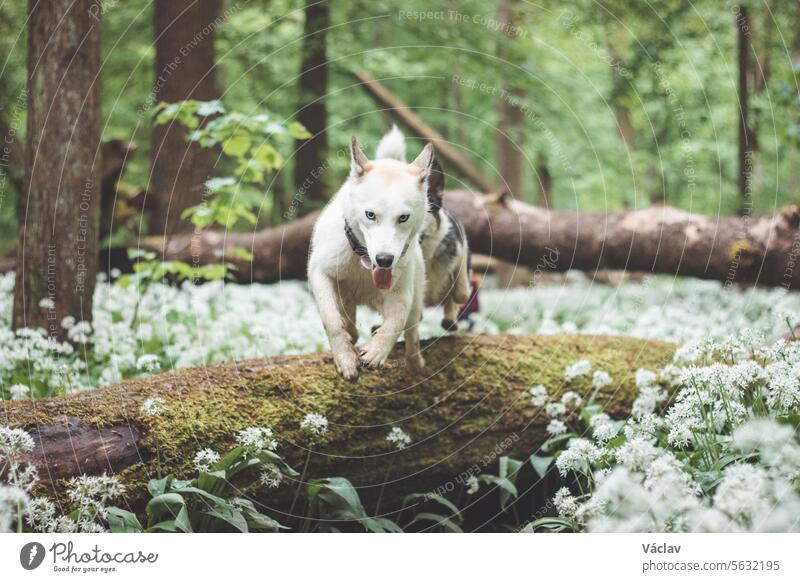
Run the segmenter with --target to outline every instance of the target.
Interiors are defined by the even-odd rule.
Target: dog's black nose
[[[392,266],[395,257],[391,254],[385,253],[380,253],[376,255],[376,261],[378,266],[382,268],[388,268]]]

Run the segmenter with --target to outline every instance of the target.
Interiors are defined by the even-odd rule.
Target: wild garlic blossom
[[[556,419],[551,419],[546,428],[546,432],[550,435],[555,436],[566,433],[567,429],[566,425],[563,421]]]
[[[599,390],[611,384],[612,382],[612,378],[608,372],[601,370],[597,370],[593,373],[592,380],[592,387],[597,390]]]
[[[198,451],[193,458],[193,465],[198,472],[208,472],[220,459],[220,454],[210,448],[205,448]]]
[[[160,397],[149,397],[143,401],[140,410],[145,414],[149,416],[158,416],[167,410],[166,401]]]
[[[673,362],[660,371],[639,369],[634,377],[640,393],[622,430],[603,412],[591,414],[587,426],[595,441],[572,437],[555,462],[562,477],[572,473],[589,493],[575,498],[567,488],[559,491],[553,501],[560,516],[577,524],[579,529],[597,532],[733,532],[800,531],[800,496],[797,488],[800,477],[800,441],[794,427],[785,420],[800,413],[800,400],[793,398],[800,375],[800,342],[779,342],[767,348],[758,345],[764,336],[746,329],[724,340],[699,342],[674,354]],[[659,407],[666,399],[665,384],[675,391],[671,404],[662,412]],[[713,461],[724,458],[727,464]],[[614,447],[606,445],[614,438]]]
[[[393,445],[398,450],[402,450],[411,444],[412,440],[410,436],[399,427],[396,426],[391,428],[385,440]]]
[[[466,491],[467,495],[473,495],[478,492],[480,487],[480,483],[478,479],[475,475],[471,475],[465,482],[466,487],[467,487]]]
[[[249,427],[242,430],[237,434],[236,439],[238,444],[249,451],[252,454],[257,454],[263,451],[275,451],[278,445],[277,440],[274,438],[272,429],[267,427]]]
[[[328,431],[329,422],[325,416],[317,413],[307,413],[300,424],[300,429],[307,434],[315,441],[324,437]]]
[[[283,475],[279,467],[273,463],[268,463],[263,465],[259,478],[259,483],[269,489],[274,489],[279,487],[283,481]]]
[[[577,378],[589,374],[591,370],[591,363],[587,360],[579,360],[567,366],[565,370],[564,379],[566,383],[570,383]]]
[[[531,404],[539,407],[544,406],[547,402],[548,398],[548,394],[547,390],[544,385],[539,384],[530,388],[529,393],[531,397]]]

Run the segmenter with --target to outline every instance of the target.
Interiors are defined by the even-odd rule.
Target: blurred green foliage
[[[725,1],[664,0],[650,4],[632,0],[509,2],[517,13],[516,35],[511,39],[499,24],[496,3],[483,0],[403,1],[333,0],[328,49],[330,68],[328,97],[331,185],[346,174],[348,137],[355,133],[371,150],[390,122],[347,72],[362,68],[380,80],[497,182],[494,133],[501,87],[512,88],[525,115],[523,124],[512,136],[524,154],[526,191],[520,196],[533,202],[537,196],[540,162],[546,165],[553,179],[551,202],[555,208],[585,211],[647,206],[657,199],[695,212],[732,214],[736,208],[737,149],[736,36],[734,5]],[[751,90],[751,124],[759,143],[754,155],[753,211],[762,215],[798,198],[794,188],[800,177],[800,133],[797,70],[800,51],[800,4],[749,0],[753,68],[767,70],[766,85]],[[300,0],[228,0],[226,21],[217,30],[216,47],[224,105],[248,118],[267,110],[289,121],[295,117],[304,16]],[[103,90],[104,138],[133,139],[141,145],[124,178],[135,185],[146,186],[149,167],[147,150],[153,117],[151,87],[153,81],[152,2],[144,0],[109,3],[103,16]],[[0,117],[9,119],[25,80],[25,2],[0,5]],[[263,195],[272,207],[284,205],[294,195],[291,155]],[[0,229],[4,240],[13,239],[15,193],[7,186],[0,202]],[[628,144],[621,137],[618,124],[624,116],[631,125]]]

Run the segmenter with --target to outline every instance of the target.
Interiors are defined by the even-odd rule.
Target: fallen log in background
[[[569,388],[561,386],[565,367],[583,357],[611,374],[615,382],[600,392],[597,399],[613,417],[625,416],[636,393],[633,377],[638,367],[657,369],[671,359],[673,344],[602,336],[478,336],[462,335],[427,341],[424,346],[428,364],[424,375],[413,375],[399,364],[377,372],[364,372],[354,384],[337,378],[329,354],[278,357],[188,369],[130,380],[107,388],[48,399],[4,402],[0,423],[28,429],[38,445],[28,458],[40,471],[42,493],[63,500],[65,479],[81,474],[117,473],[128,488],[126,504],[141,510],[147,480],[169,473],[184,477],[193,473],[192,458],[197,451],[208,446],[222,453],[232,447],[235,432],[249,426],[270,426],[281,441],[278,452],[299,471],[306,457],[308,441],[297,427],[307,412],[323,413],[331,422],[328,440],[311,448],[308,478],[343,476],[351,480],[365,499],[373,499],[384,480],[388,483],[384,499],[387,510],[407,493],[432,491],[462,471],[497,452],[497,447],[512,442],[498,454],[526,456],[537,451],[546,438],[547,416],[530,404],[529,387],[542,382],[556,395]],[[278,513],[288,506],[286,495],[294,492],[294,483],[278,493],[250,492]],[[385,440],[390,427],[400,427],[414,439],[409,448],[398,452]],[[155,395],[166,400],[166,412],[150,417],[139,409],[144,400]],[[587,395],[592,391],[587,377],[568,387]]]
[[[794,205],[785,208],[772,217],[707,217],[664,206],[609,213],[581,213],[549,210],[505,198],[496,201],[462,190],[450,190],[445,192],[445,204],[464,224],[472,251],[530,268],[536,272],[608,269],[639,271],[711,279],[731,284],[782,286],[792,290],[800,287],[800,268],[796,268],[800,253],[800,206]],[[218,262],[220,250],[244,247],[255,256],[251,264],[228,255],[224,258],[237,267],[237,279],[241,282],[273,282],[283,279],[304,278],[312,228],[318,214],[314,213],[280,227],[245,233],[206,232],[172,237],[168,239],[146,238],[145,247],[159,252],[168,259],[177,259],[193,264]]]

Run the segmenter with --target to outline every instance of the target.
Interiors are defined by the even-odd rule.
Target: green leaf
[[[433,501],[438,503],[446,508],[455,516],[460,517],[460,511],[457,506],[443,496],[436,494],[416,493],[406,496],[403,501],[403,505],[407,505],[411,502],[417,500],[421,500],[422,502]]]
[[[445,516],[438,514],[428,512],[424,512],[415,516],[413,520],[408,524],[410,525],[425,521],[430,521],[441,527],[445,530],[454,533],[463,533],[463,530],[455,523]]]
[[[153,479],[149,481],[147,488],[150,495],[154,497],[165,493],[167,488],[172,481],[173,477],[169,475],[161,479]]]
[[[312,135],[302,124],[296,121],[292,121],[287,124],[287,128],[289,135],[293,138],[297,140],[304,140],[310,138]]]
[[[244,132],[238,132],[222,143],[222,149],[225,154],[235,158],[241,158],[250,149],[252,142],[250,136]]]
[[[361,520],[362,525],[364,526],[366,530],[375,533],[403,533],[403,529],[393,521],[382,517],[368,517]]]
[[[137,533],[142,532],[143,528],[137,517],[134,513],[115,507],[108,507],[106,510],[106,518],[108,522],[111,533]]]
[[[213,518],[218,519],[230,525],[235,529],[242,533],[247,533],[249,532],[247,521],[241,512],[229,506],[224,507],[219,507],[214,510],[203,512],[205,514]]]
[[[185,507],[185,501],[181,495],[177,493],[163,493],[152,498],[148,503],[146,507],[146,512],[150,520],[152,520],[165,514],[176,516],[181,509]]]
[[[554,458],[553,456],[544,457],[533,454],[529,458],[531,464],[536,472],[540,478],[544,478],[549,468],[553,462]]]

